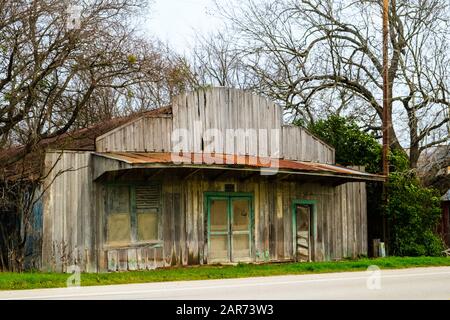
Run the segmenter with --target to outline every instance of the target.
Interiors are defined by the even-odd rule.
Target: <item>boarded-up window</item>
[[[158,215],[160,208],[160,185],[153,184],[142,186],[112,186],[108,188],[108,204],[107,227],[107,240],[109,244],[128,244],[134,241],[149,241],[158,239]]]
[[[136,186],[136,208],[141,209],[158,208],[160,204],[160,185],[152,184],[153,185]]]
[[[158,239],[158,214],[156,210],[149,210],[147,211],[138,213],[137,217],[138,231],[138,240],[141,241],[150,240],[154,240]]]
[[[108,218],[108,242],[113,243],[126,243],[130,241],[130,214],[111,214]]]
[[[147,185],[145,186],[136,186],[136,200],[137,222],[137,228],[138,232],[137,239],[140,241],[150,240],[154,240],[158,239],[158,212],[160,204],[160,185]]]
[[[107,239],[109,243],[126,243],[131,240],[130,197],[129,186],[116,186],[109,188],[108,196],[109,212],[107,219]]]

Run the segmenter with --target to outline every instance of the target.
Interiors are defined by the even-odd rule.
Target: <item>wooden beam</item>
[[[157,170],[152,174],[150,175],[145,179],[148,181],[152,179],[162,172],[163,170],[164,172],[164,168],[161,168]]]
[[[215,181],[216,180],[223,175],[228,172],[227,170],[223,170],[221,171],[217,174],[212,177],[212,181]]]
[[[278,174],[277,176],[277,180],[280,181],[287,179],[288,177],[292,175],[292,173],[281,173],[283,174]]]
[[[113,180],[118,180],[124,176],[126,175],[128,170],[119,170],[117,171],[113,171],[113,175],[112,176]],[[109,178],[108,176],[107,178]]]
[[[247,175],[246,176],[239,179],[240,182],[244,182],[254,177],[259,175],[261,173],[257,171],[253,171]]]
[[[195,169],[193,170],[183,177],[182,178],[182,179],[186,179],[190,177],[201,170],[201,168],[197,168],[199,169]]]

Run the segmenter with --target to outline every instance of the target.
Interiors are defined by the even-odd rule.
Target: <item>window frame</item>
[[[106,194],[105,199],[105,214],[104,225],[105,237],[104,235],[104,249],[121,248],[129,248],[152,245],[162,244],[161,216],[162,210],[162,184],[159,182],[110,182],[105,184],[105,190]],[[130,241],[121,243],[108,241],[108,230],[107,226],[108,216],[113,213],[110,212],[111,208],[109,201],[109,193],[112,188],[123,186],[127,187],[129,192],[129,203],[130,225]],[[157,239],[147,240],[138,240],[137,210],[136,199],[136,187],[148,186],[151,185],[156,185],[159,190],[158,207],[152,207],[152,209],[156,209],[157,213]]]

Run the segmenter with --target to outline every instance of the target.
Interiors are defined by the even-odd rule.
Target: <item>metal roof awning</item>
[[[324,176],[345,178],[349,180],[358,181],[384,181],[385,177],[381,175],[376,175],[340,166],[320,163],[296,161],[283,159],[242,155],[236,155],[212,153],[186,153],[156,152],[98,152],[94,155],[104,158],[117,161],[121,163],[120,169],[143,168],[170,168],[175,167],[232,170],[257,171],[264,171],[268,174],[286,173],[294,175],[303,175]]]

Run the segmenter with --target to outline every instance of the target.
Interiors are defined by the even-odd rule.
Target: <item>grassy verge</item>
[[[386,257],[388,258],[348,260],[333,262],[297,263],[263,264],[256,265],[245,264],[234,266],[214,266],[180,267],[166,268],[148,271],[118,272],[114,273],[86,274],[81,274],[81,285],[84,286],[152,282],[211,279],[237,278],[282,275],[321,273],[331,272],[362,271],[366,270],[369,265],[376,265],[382,269],[392,269],[414,267],[437,266],[450,266],[450,258],[442,257]],[[0,273],[0,290],[46,288],[65,287],[68,274],[34,272],[22,273],[6,273]]]

